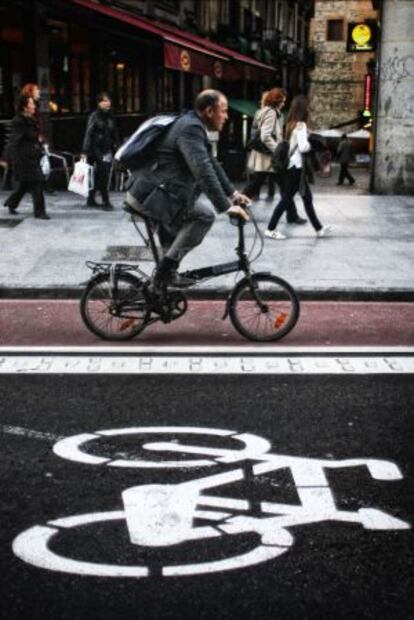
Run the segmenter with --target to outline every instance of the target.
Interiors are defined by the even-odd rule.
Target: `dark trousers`
[[[286,173],[284,186],[281,199],[275,208],[269,223],[268,229],[273,231],[276,227],[282,215],[287,209],[289,204],[293,201],[295,194],[299,191],[301,178],[302,170],[293,166]],[[314,210],[312,194],[308,183],[306,183],[304,195],[302,197],[306,213],[312,225],[316,231],[320,230],[322,226]]]
[[[89,192],[88,201],[94,201],[96,191],[99,191],[101,193],[103,204],[108,204],[109,200],[108,187],[111,164],[110,162],[105,162],[101,161],[95,163],[94,168],[94,189]]]
[[[269,178],[269,195],[273,196],[275,191],[276,175],[266,172],[255,172],[250,175],[248,184],[242,192],[252,199],[255,195],[260,195],[260,189],[265,182],[267,177]],[[297,219],[298,215],[294,201],[293,199],[286,208],[287,214],[287,220],[291,222]],[[277,179],[280,189],[281,195],[283,192],[283,183],[281,179]],[[273,190],[271,193],[270,179],[272,179]]]
[[[354,178],[351,174],[348,169],[348,163],[341,163],[340,165],[340,169],[338,181],[338,184],[343,184],[345,178],[349,181],[350,185],[355,183],[355,179]]]
[[[30,193],[32,197],[34,212],[35,216],[41,215],[45,213],[45,203],[43,191],[43,187],[44,183],[42,181],[28,182],[23,181],[18,183],[17,188],[9,196],[5,202],[5,205],[14,210],[17,208],[21,200],[26,193]]]

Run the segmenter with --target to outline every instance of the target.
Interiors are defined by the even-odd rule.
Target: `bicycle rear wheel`
[[[229,310],[230,318],[236,330],[247,339],[254,341],[275,341],[280,339],[290,332],[298,320],[300,308],[298,298],[293,288],[281,278],[270,274],[260,273],[243,279],[237,284],[230,299]]]
[[[116,287],[113,286],[109,274],[102,274],[90,281],[82,295],[80,303],[80,309],[83,322],[90,331],[102,339],[119,341],[131,339],[144,329],[150,317],[146,295],[142,283],[136,278],[126,272],[116,276]]]

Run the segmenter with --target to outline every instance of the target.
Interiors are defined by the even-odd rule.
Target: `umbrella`
[[[360,139],[369,139],[371,134],[370,133],[370,132],[364,129],[359,129],[357,130],[347,134],[348,139],[349,138]]]

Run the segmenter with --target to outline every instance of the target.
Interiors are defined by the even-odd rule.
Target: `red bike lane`
[[[291,333],[272,345],[290,347],[309,346],[414,346],[414,305],[408,302],[352,302],[306,301],[301,303],[301,313],[297,324]],[[108,346],[109,341],[100,340],[86,329],[81,319],[78,300],[19,300],[0,300],[0,346]],[[222,320],[226,302],[222,300],[206,301],[190,301],[186,315],[169,324],[155,323],[134,339],[114,344],[125,346],[246,346],[252,344],[237,333],[228,319]]]

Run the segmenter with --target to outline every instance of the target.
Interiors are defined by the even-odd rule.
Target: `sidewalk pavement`
[[[263,252],[254,265],[254,271],[271,271],[290,282],[303,299],[414,300],[414,196],[371,196],[367,191],[368,177],[366,172],[356,170],[357,185],[352,188],[348,186],[336,187],[337,170],[331,178],[318,180],[313,192],[316,210],[323,224],[333,226],[332,236],[317,239],[311,225],[287,225],[283,216],[280,230],[289,237],[283,241],[265,240]],[[0,297],[77,297],[91,274],[84,261],[117,260],[124,262],[146,259],[142,264],[149,274],[153,266],[127,214],[122,211],[123,193],[113,193],[110,197],[117,208],[110,212],[85,207],[83,198],[60,190],[55,196],[46,195],[47,208],[52,220],[46,221],[33,218],[31,199],[27,196],[19,207],[19,217],[9,215],[7,209],[0,207]],[[237,240],[237,228],[229,224],[228,216],[220,215],[202,244],[183,261],[181,270],[235,260],[234,250]],[[206,281],[188,293],[193,296],[220,297],[234,285],[236,273]],[[265,231],[274,204],[263,199],[256,202],[253,209],[261,231]],[[246,227],[247,249],[251,246],[255,232],[251,224]],[[4,202],[8,192],[0,192],[0,204]],[[253,257],[260,248],[260,242],[256,241]],[[297,197],[299,212],[303,215],[301,200]]]

